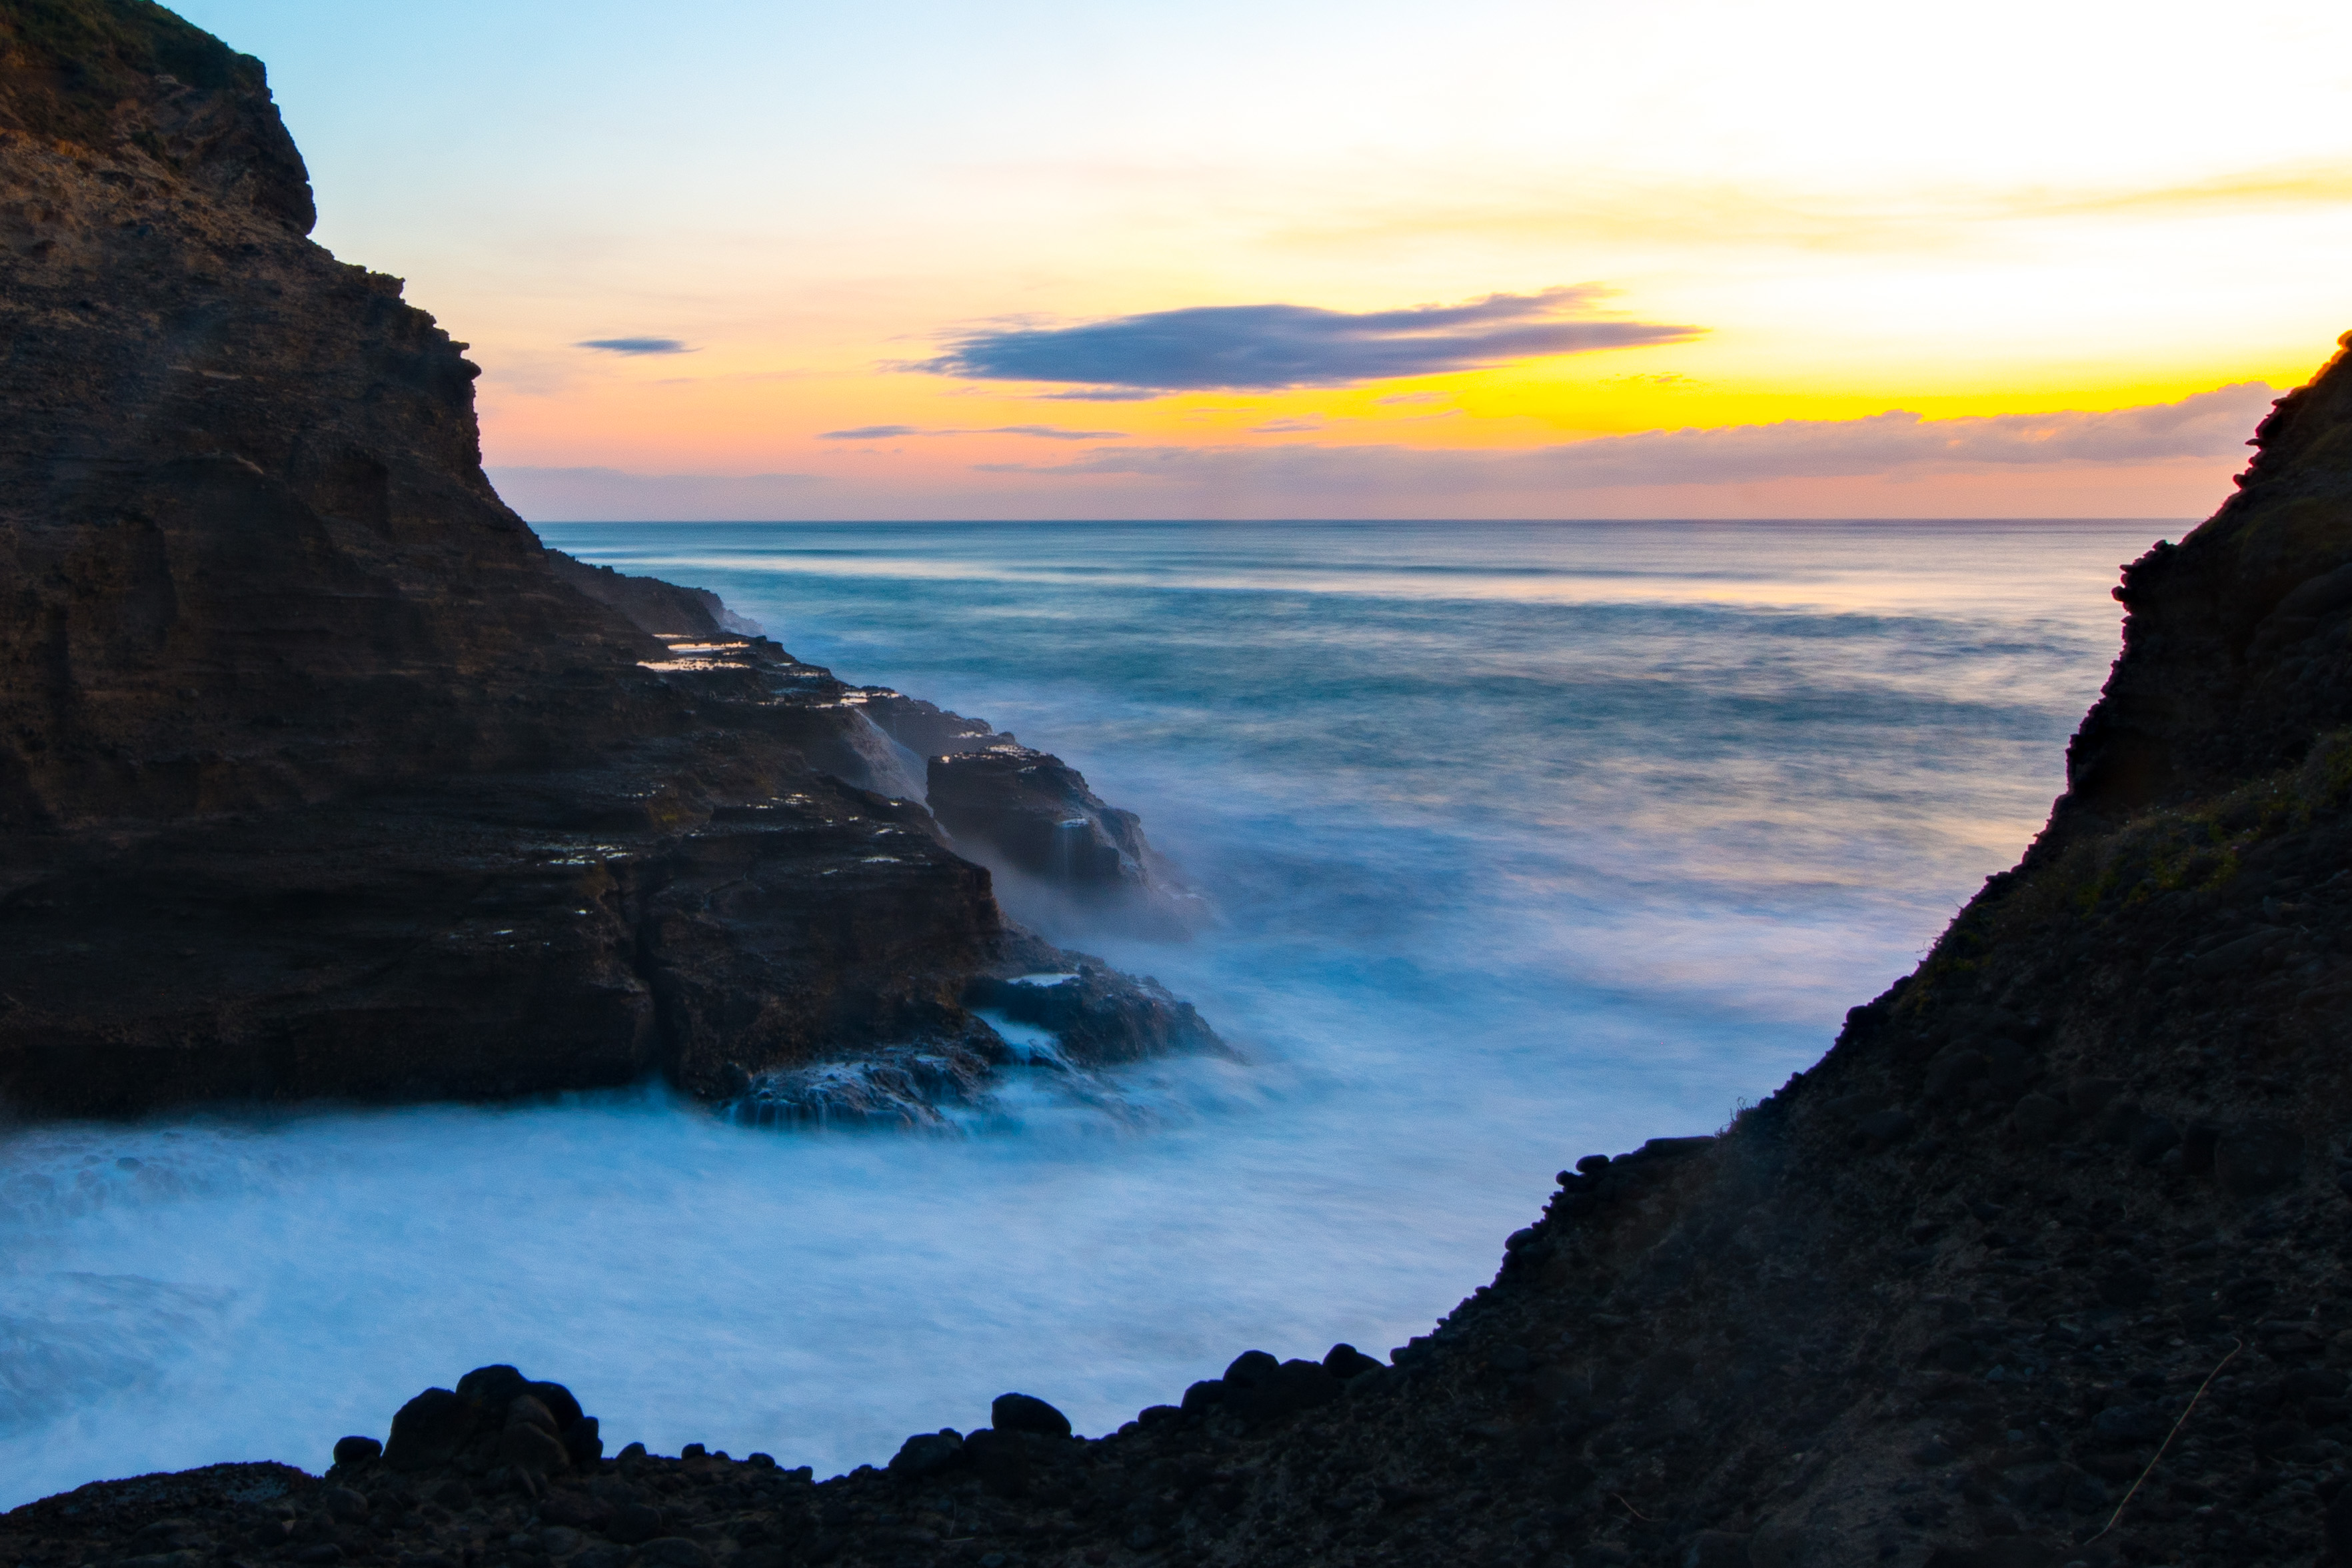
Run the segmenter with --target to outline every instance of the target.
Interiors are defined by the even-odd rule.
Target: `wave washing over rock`
[[[625,1083],[658,1072],[693,1094],[808,1115],[923,1119],[932,1087],[969,1099],[1015,1051],[976,1009],[1003,978],[1078,963],[1003,919],[983,859],[1109,903],[1174,899],[1131,815],[1108,808],[1059,760],[891,691],[850,687],[753,633],[709,592],[616,574],[545,550],[482,476],[469,362],[394,279],[340,263],[307,238],[312,198],[257,63],[141,0],[13,0],[0,6],[0,1102],[29,1114],[125,1114],[190,1102],[496,1097]],[[1093,964],[1084,1009],[1063,1041],[1078,1067],[1218,1043],[1188,1005]],[[949,1062],[898,1097],[831,1093],[821,1086],[875,1063]],[[1031,852],[1042,820],[1062,856]]]
[[[1318,1363],[1250,1353],[1101,1439],[1077,1437],[1044,1396],[1015,1392],[908,1440],[893,1463],[823,1481],[767,1456],[618,1449],[560,1385],[485,1366],[340,1444],[325,1477],[268,1463],[98,1483],[0,1516],[0,1561],[578,1565],[1490,1563],[1996,1568],[2352,1561],[2352,1288],[2341,1265],[2352,1176],[2342,1038],[2352,987],[2352,362],[2341,355],[2265,421],[2241,490],[2209,523],[2126,571],[2126,651],[2069,752],[2069,789],[2020,866],[1988,882],[1912,976],[1852,1014],[1829,1055],[1724,1131],[1579,1160],[1483,1285],[1433,1331],[1380,1359],[1341,1345]],[[531,886],[498,856],[519,831],[480,801],[635,801],[596,827],[691,864],[688,823],[879,854],[898,864],[835,908],[907,913],[959,876],[979,910],[987,886],[900,804],[795,771],[804,815],[772,823],[719,784],[647,795],[578,780],[653,779],[655,755],[733,779],[849,736],[866,704],[720,625],[669,626],[670,646],[563,598],[467,461],[415,459],[423,430],[469,444],[456,352],[380,289],[300,246],[286,148],[250,66],[134,5],[36,5],[7,4],[12,365],[96,433],[67,480],[12,450],[12,585],[9,794],[21,841],[107,886],[102,849],[199,887],[231,886],[235,851],[186,822],[364,824],[375,810],[447,836],[459,807],[424,782],[465,761],[471,785],[477,891]],[[973,915],[955,990],[872,1004],[898,1018],[1103,1007],[1145,1035],[1174,1005],[1059,957],[1015,969],[1013,936]],[[285,661],[202,550],[272,517],[269,549],[321,564],[268,613],[311,617],[339,582],[370,664],[320,634],[307,663]],[[221,901],[309,931],[316,985],[255,994],[327,998],[365,909],[324,922],[248,886]],[[315,435],[216,460],[201,432],[308,386]],[[58,871],[11,874],[12,940],[46,940],[26,889],[59,929],[94,918]],[[352,411],[407,407],[418,423],[382,471],[336,464]],[[175,1061],[161,1025],[91,1033],[89,1081]],[[679,966],[724,963],[742,938],[679,912],[645,927]],[[584,971],[482,945],[472,970],[567,999]],[[284,298],[375,310],[378,339],[268,326]],[[89,384],[159,385],[135,430],[66,397],[75,365]],[[156,291],[138,329],[89,327],[102,276]],[[151,978],[114,1004],[160,1019],[180,961],[161,943]],[[313,863],[382,869],[384,885],[437,886],[340,841]],[[194,278],[224,254],[250,256],[255,299]],[[722,1018],[724,988],[668,979],[684,1019]],[[745,1095],[776,1063],[711,1062],[717,1092]],[[338,394],[262,350],[341,359]],[[362,810],[339,791],[358,777],[426,803]],[[428,592],[404,576],[463,550],[481,562]],[[662,618],[693,608],[654,590],[611,587]],[[166,643],[193,674],[179,705],[160,675]],[[209,287],[225,315],[163,314]],[[93,153],[124,122],[157,142]],[[415,555],[365,540],[425,529]],[[13,1063],[44,1035],[11,1021]]]

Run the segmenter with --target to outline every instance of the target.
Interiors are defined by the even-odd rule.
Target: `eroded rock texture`
[[[36,1113],[122,1113],[194,1099],[495,1095],[623,1082],[659,1069],[696,1093],[726,1096],[756,1074],[871,1052],[947,1050],[982,1073],[1003,1046],[964,1004],[974,981],[1066,961],[1003,921],[987,872],[952,852],[856,691],[739,629],[712,595],[587,567],[548,553],[482,476],[466,347],[403,299],[400,280],[342,264],[304,237],[313,212],[304,170],[272,107],[260,66],[142,0],[7,0],[0,5],[0,1101]],[[1182,1044],[1213,1042],[1189,1008],[1129,987],[1139,1005],[1181,1009]]]

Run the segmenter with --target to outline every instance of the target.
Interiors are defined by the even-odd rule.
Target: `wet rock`
[[[2213,1171],[2222,1189],[2240,1198],[2263,1196],[2291,1185],[2300,1176],[2305,1156],[2305,1144],[2300,1133],[2284,1122],[2264,1119],[2245,1123],[2223,1131],[2214,1145]]]
[[[1073,1431],[1067,1416],[1047,1402],[1024,1394],[1009,1393],[993,1399],[991,1408],[992,1423],[996,1431],[1031,1433],[1051,1437],[1068,1437]]]
[[[373,1437],[353,1435],[340,1438],[334,1446],[333,1459],[336,1466],[356,1468],[372,1463],[382,1456],[383,1445]]]

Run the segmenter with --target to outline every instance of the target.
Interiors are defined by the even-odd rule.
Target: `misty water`
[[[646,1090],[508,1109],[432,1109],[17,1128],[0,1134],[0,1507],[99,1478],[265,1456],[321,1469],[338,1435],[383,1432],[405,1397],[490,1360],[570,1383],[618,1444],[762,1450],[824,1473],[887,1458],[908,1432],[983,1424],[992,1395],[1025,1389],[1099,1433],[1253,1348],[1315,1356],[1339,1339],[1385,1354],[1491,1275],[1505,1235],[1534,1216],[1560,1165],[1658,1135],[1710,1131],[1821,1052],[1844,1011],[1904,972],[1982,877],[2013,861],[2061,784],[2063,744],[2116,649],[2115,568],[2170,528],[2161,523],[1814,525],[612,525],[544,528],[549,541],[598,561],[713,587],[799,656],[979,716],[1076,763],[1207,892],[1219,920],[1191,943],[1150,943],[1056,923],[1048,934],[1165,982],[1195,1003],[1244,1059],[1161,1062],[1080,1099],[1034,1073],[954,1134],[749,1131]]]

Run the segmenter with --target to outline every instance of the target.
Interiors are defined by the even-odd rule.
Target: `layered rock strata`
[[[142,0],[5,0],[0,16],[0,1102],[32,1114],[124,1114],[191,1101],[493,1096],[621,1083],[657,1071],[701,1096],[740,1094],[754,1078],[892,1053],[952,1061],[955,1086],[985,1077],[1008,1049],[967,1001],[975,985],[1076,963],[1003,920],[987,870],[959,854],[921,801],[923,777],[866,716],[867,696],[733,623],[713,595],[587,567],[545,551],[483,478],[465,348],[402,298],[400,280],[342,264],[304,237],[313,213],[304,170],[272,107],[260,66]],[[1108,1017],[1154,1018],[1153,1046],[1214,1046],[1188,1007],[1097,967]],[[796,1115],[827,1111],[822,1075],[778,1101]],[[1097,1060],[1142,1050],[1144,1036],[1120,1036]]]

